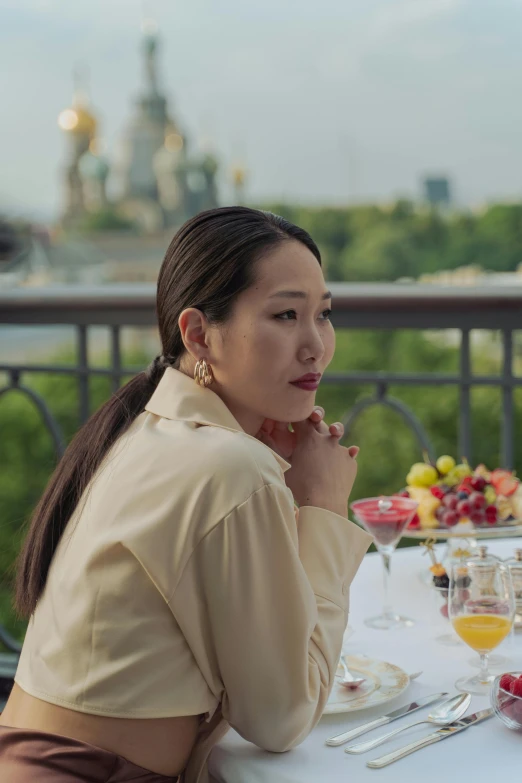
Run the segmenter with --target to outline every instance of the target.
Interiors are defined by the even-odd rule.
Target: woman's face
[[[322,375],[332,358],[335,350],[335,333],[329,318],[331,299],[326,287],[321,266],[311,252],[298,241],[290,240],[282,243],[257,263],[255,283],[238,297],[226,326],[210,327],[209,356],[215,379],[211,388],[222,398],[241,425],[250,434],[256,434],[265,418],[288,422],[304,420],[311,414],[315,403],[316,389],[296,386],[292,382],[308,374]]]

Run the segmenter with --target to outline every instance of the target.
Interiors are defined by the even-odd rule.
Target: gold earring
[[[197,362],[195,367],[194,374],[194,379],[198,385],[206,388],[212,383],[214,379],[212,369],[210,365],[203,359]]]

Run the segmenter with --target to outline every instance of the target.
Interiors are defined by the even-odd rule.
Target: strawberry
[[[507,477],[500,480],[497,486],[497,490],[498,494],[508,497],[515,493],[520,483],[518,479],[512,476],[511,477]]]
[[[420,527],[420,519],[418,514],[416,513],[412,518],[409,524],[408,523],[408,528],[413,529]]]
[[[511,686],[515,679],[511,674],[504,674],[501,678],[499,682],[499,687],[508,692],[511,692]]]
[[[510,687],[510,691],[513,696],[516,696],[522,698],[522,680],[518,679],[517,679],[512,682]]]
[[[513,494],[519,486],[519,480],[514,476],[512,472],[506,470],[498,469],[491,474],[491,483],[497,492],[507,497]]]

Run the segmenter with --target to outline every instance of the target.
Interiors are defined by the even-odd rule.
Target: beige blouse
[[[231,725],[246,739],[267,750],[283,751],[301,742],[319,720],[332,686],[348,612],[349,586],[372,539],[342,516],[316,507],[300,507],[298,514],[283,475],[290,465],[256,438],[246,434],[218,395],[176,370],[168,368],[146,408],[107,455],[66,528],[52,562],[45,590],[31,619],[15,680],[24,691],[48,702],[87,713],[126,718],[155,718],[206,714],[184,777],[186,783],[206,780],[205,761],[211,747]]]

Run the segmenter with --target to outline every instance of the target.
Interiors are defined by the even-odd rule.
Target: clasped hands
[[[265,419],[260,429],[255,437],[278,453],[283,458],[290,461],[297,442],[297,434],[289,429],[289,422],[281,422],[270,419]],[[328,426],[324,421],[325,410],[320,406],[315,406],[308,420],[314,425],[318,432],[325,434],[329,434],[334,438],[341,439],[344,434],[344,427],[342,423],[337,422]],[[348,450],[351,457],[356,458],[360,448],[356,446],[351,446]]]

